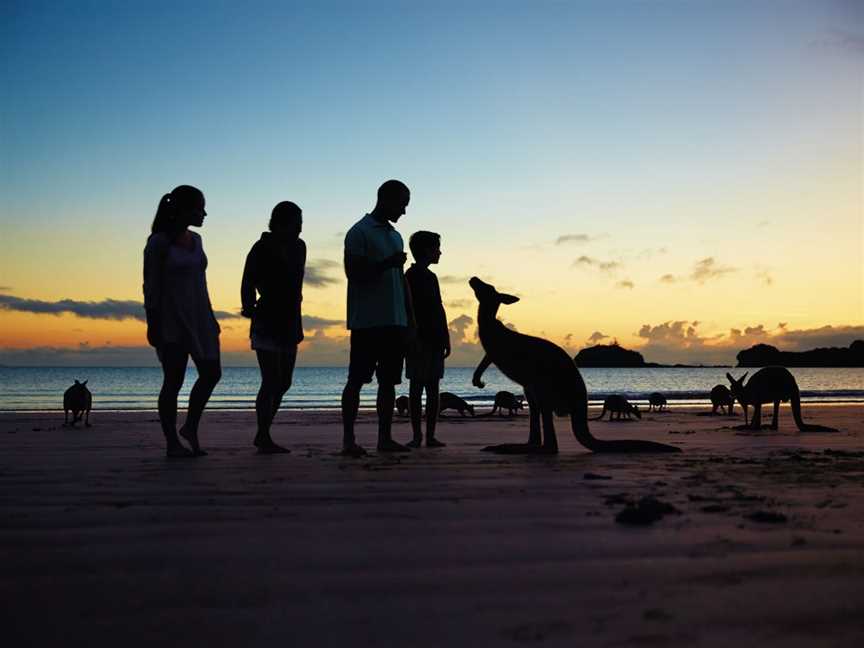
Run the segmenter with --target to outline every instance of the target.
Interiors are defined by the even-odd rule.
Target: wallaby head
[[[730,391],[731,391],[733,398],[737,399],[743,404],[742,398],[745,393],[745,381],[749,373],[747,371],[740,379],[736,380],[731,374],[727,372],[726,377],[730,381],[731,387]]]
[[[500,293],[490,284],[484,282],[476,277],[472,277],[469,281],[469,285],[473,290],[481,308],[490,308],[493,315],[497,313],[498,307],[502,304],[512,304],[519,301],[518,297],[504,293]]]

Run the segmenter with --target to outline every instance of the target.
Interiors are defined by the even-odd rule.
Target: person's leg
[[[412,441],[408,443],[408,446],[414,448],[419,447],[422,443],[422,430],[421,426],[422,412],[422,400],[423,384],[421,380],[417,379],[410,379],[409,395],[411,424],[413,435]]]
[[[444,447],[446,444],[438,440],[435,435],[438,414],[439,402],[439,381],[434,379],[427,381],[426,387],[426,395],[427,399],[426,403],[426,443],[427,447]]]
[[[370,340],[376,365],[378,388],[376,403],[378,418],[378,440],[377,449],[381,452],[407,452],[411,449],[392,440],[392,421],[395,398],[395,385],[401,383],[406,339],[406,330],[402,327],[387,327],[374,330],[373,336]]]
[[[215,386],[221,378],[221,364],[219,358],[192,358],[198,372],[198,377],[190,393],[188,410],[186,420],[180,431],[181,436],[187,439],[192,447],[193,452],[200,455],[206,454],[200,447],[198,436],[198,429],[203,411]]]
[[[168,457],[185,457],[194,455],[179,441],[176,429],[177,417],[177,403],[178,395],[184,381],[188,358],[188,354],[175,345],[167,345],[158,352],[163,371],[163,381],[158,400],[158,408],[160,421],[166,441],[167,453]]]
[[[262,452],[271,453],[284,450],[275,444],[270,435],[270,428],[281,398],[281,353],[274,351],[268,351],[256,350],[261,377],[261,384],[256,399],[256,409],[257,431],[253,444]]]
[[[283,351],[278,354],[279,363],[278,368],[279,383],[277,392],[272,404],[273,405],[272,414],[270,421],[271,426],[281,406],[284,396],[291,387],[293,380],[293,373],[295,368],[297,353],[296,345],[294,348],[288,351]],[[290,452],[290,451],[274,443],[272,448],[280,452]]]

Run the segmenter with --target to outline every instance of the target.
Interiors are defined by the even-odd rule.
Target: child
[[[417,231],[409,238],[409,247],[416,262],[404,273],[411,297],[417,330],[416,338],[407,355],[406,362],[406,374],[410,381],[410,408],[413,439],[407,445],[415,449],[422,444],[421,417],[421,401],[424,388],[426,392],[427,447],[443,447],[447,445],[435,438],[435,428],[439,411],[439,381],[443,378],[444,360],[451,352],[449,333],[437,277],[429,268],[429,264],[437,264],[441,255],[439,234],[426,231]]]

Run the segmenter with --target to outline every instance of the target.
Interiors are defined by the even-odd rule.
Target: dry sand
[[[807,406],[804,419],[841,428],[837,434],[796,433],[787,407],[781,411],[780,432],[736,433],[740,418],[698,416],[690,410],[648,415],[641,422],[591,424],[595,436],[640,437],[675,443],[685,451],[678,456],[601,456],[584,452],[559,418],[559,457],[498,456],[479,451],[487,443],[525,440],[528,417],[445,421],[439,431],[448,448],[351,460],[336,455],[340,433],[338,413],[281,412],[273,436],[293,449],[291,456],[259,456],[252,453],[253,413],[207,412],[201,437],[210,456],[192,461],[165,460],[154,413],[93,413],[93,428],[65,429],[58,414],[0,414],[0,532],[2,616],[5,646],[476,646],[499,645],[597,646],[864,645],[864,407]],[[615,523],[628,501],[652,496],[679,509],[648,527]],[[366,415],[357,434],[371,448],[376,427]],[[759,521],[747,517],[759,513],[785,515],[785,521]],[[395,436],[408,439],[408,425],[399,421]]]

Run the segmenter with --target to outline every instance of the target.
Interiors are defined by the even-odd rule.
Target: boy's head
[[[412,234],[409,240],[409,246],[412,254],[415,260],[418,264],[430,264],[437,263],[441,255],[440,246],[441,238],[439,234],[428,231],[419,231]]]

